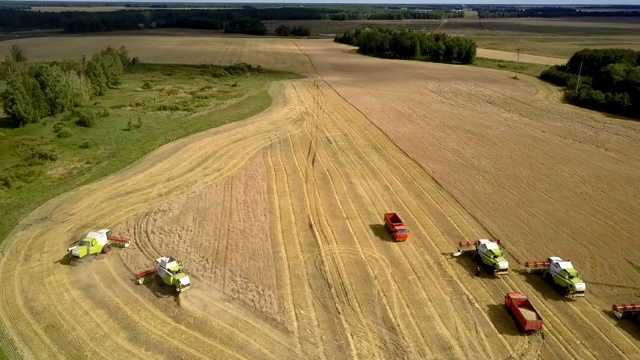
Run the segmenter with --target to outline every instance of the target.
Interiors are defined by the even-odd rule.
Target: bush
[[[56,152],[52,149],[33,144],[27,144],[18,148],[24,154],[22,158],[25,163],[29,166],[38,165],[42,164],[47,161],[56,161],[58,157]]]
[[[83,111],[85,112],[80,112],[77,119],[75,123],[79,126],[88,128],[93,127],[95,126],[96,122],[96,117],[94,113],[89,111]]]
[[[154,87],[153,86],[149,81],[144,81],[143,86],[142,84],[142,89],[149,90],[150,90]]]
[[[60,131],[58,132],[57,137],[60,138],[68,138],[72,136],[73,134],[70,129],[66,127],[62,127]]]
[[[99,113],[99,117],[104,118],[104,117],[108,117],[110,114],[109,110],[107,108],[103,108]]]
[[[566,65],[555,65],[545,70],[541,73],[539,77],[541,79],[559,86],[566,86],[573,80],[577,80],[577,76],[570,73],[566,72],[567,68]]]
[[[4,187],[8,189],[11,189],[13,184],[12,183],[12,179],[9,175],[2,173],[0,173],[0,187]]]
[[[179,111],[183,109],[178,105],[174,104],[162,104],[157,107],[158,112],[159,111]]]
[[[230,74],[224,70],[220,69],[218,70],[216,70],[211,73],[211,76],[215,78],[224,78],[230,76]]]
[[[86,141],[83,141],[79,147],[79,148],[83,149],[87,149],[91,147],[91,145],[88,141],[84,140]]]
[[[65,123],[59,122],[55,124],[53,128],[54,132],[58,133],[65,127],[64,124]]]

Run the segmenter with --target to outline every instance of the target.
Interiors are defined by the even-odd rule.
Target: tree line
[[[311,35],[311,31],[308,27],[302,26],[295,26],[281,25],[277,27],[276,26],[275,33],[281,36],[309,36]]]
[[[261,20],[255,19],[247,18],[245,19],[236,19],[228,21],[224,26],[224,33],[239,33],[253,35],[267,35],[267,29]]]
[[[542,73],[539,78],[557,85],[565,87],[565,100],[573,104],[588,108],[640,119],[640,52],[628,49],[585,49],[575,53],[566,64],[553,66]]]
[[[640,17],[640,11],[626,11],[622,10],[616,11],[585,11],[568,7],[546,7],[524,8],[508,6],[502,7],[477,7],[472,10],[477,11],[480,18],[529,18],[533,17],[540,18],[578,17],[597,17],[601,16],[614,17]]]
[[[271,20],[391,20],[414,19],[439,19],[457,17],[462,17],[463,13],[458,11],[442,10],[424,11],[397,9],[357,8],[297,8],[291,7],[269,8],[259,8],[247,7],[240,9],[220,9],[216,10],[206,9],[177,10],[169,9],[139,10],[121,10],[109,12],[82,12],[78,11],[52,12],[38,12],[9,9],[0,9],[0,31],[63,29],[66,33],[82,33],[137,29],[141,27],[160,27],[164,28],[175,27],[201,29],[222,30],[229,21],[252,19],[264,21]],[[235,23],[229,26],[235,27]]]
[[[9,117],[13,126],[19,126],[37,122],[43,118],[61,113],[82,105],[94,96],[104,95],[108,89],[116,87],[120,84],[120,77],[127,67],[138,62],[137,58],[131,59],[124,45],[119,50],[109,47],[93,55],[89,61],[68,61],[45,63],[28,63],[23,49],[14,44],[2,65],[2,75],[7,82],[7,87],[1,95],[3,103],[3,110]]]
[[[477,47],[474,40],[461,37],[450,36],[445,33],[428,34],[403,28],[395,28],[366,27],[347,31],[343,35],[335,37],[334,41],[358,47],[358,53],[387,58],[410,59],[435,62],[466,64],[472,64],[475,60]]]

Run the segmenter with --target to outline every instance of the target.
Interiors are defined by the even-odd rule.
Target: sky
[[[398,1],[388,0],[334,0],[330,1],[306,0],[228,0],[215,0],[211,1],[205,0],[77,0],[85,2],[89,1],[110,2],[165,2],[178,3],[182,2],[191,3],[284,3],[312,3],[316,4],[327,3],[340,3],[355,4],[359,3],[372,4],[453,4],[458,5],[489,4],[527,4],[567,5],[638,5],[640,8],[640,0],[559,0],[555,1],[551,0],[473,0],[465,2],[458,0],[402,0]],[[75,0],[38,0],[41,1],[68,1],[72,2]]]

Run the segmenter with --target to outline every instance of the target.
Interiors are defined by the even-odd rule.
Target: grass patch
[[[105,95],[91,100],[88,105],[53,117],[46,118],[42,122],[14,129],[0,127],[0,216],[3,220],[0,224],[0,240],[4,240],[18,222],[43,203],[76,187],[92,182],[123,168],[162,145],[191,134],[247,118],[263,111],[271,105],[271,99],[267,91],[270,81],[300,78],[295,74],[241,66],[231,67],[143,64],[136,66],[123,76],[120,88],[111,90]],[[210,74],[219,70],[225,71],[226,75],[217,78]]]
[[[498,60],[494,59],[482,58],[476,58],[475,62],[472,66],[496,69],[503,70],[515,73],[517,63],[513,61]],[[518,65],[518,74],[524,74],[529,75],[537,77],[545,70],[550,67],[546,65],[524,63],[520,62]]]

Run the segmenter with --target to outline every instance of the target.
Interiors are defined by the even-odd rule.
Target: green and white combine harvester
[[[137,282],[142,285],[155,279],[157,284],[161,286],[167,285],[175,287],[175,288],[178,293],[186,291],[191,287],[190,278],[184,271],[184,265],[174,258],[169,256],[156,259],[154,268],[142,272],[136,275]]]
[[[109,229],[102,229],[90,232],[81,240],[75,246],[68,248],[68,251],[72,261],[73,262],[81,261],[89,255],[97,255],[101,253],[107,254],[111,251],[111,247],[118,247],[125,248],[130,245],[130,239],[111,236],[111,233]]]
[[[460,242],[459,247],[457,252],[452,254],[455,257],[462,255],[472,255],[474,261],[483,266],[490,274],[501,275],[509,274],[508,273],[509,264],[500,246],[500,240],[484,239],[480,239],[473,242]]]
[[[572,263],[568,260],[564,260],[559,257],[553,256],[544,261],[525,262],[525,268],[528,273],[541,273],[544,279],[551,284],[566,297],[585,297],[586,285],[580,277],[578,271],[574,268]]]

